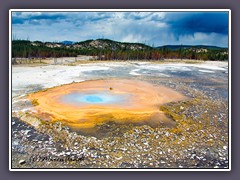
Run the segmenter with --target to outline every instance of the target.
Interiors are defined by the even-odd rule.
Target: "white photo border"
[[[10,9],[9,12],[9,171],[231,171],[231,141],[232,143],[231,136],[232,132],[231,131],[231,10],[229,9]],[[76,168],[46,168],[30,169],[12,168],[12,138],[11,134],[12,130],[11,120],[12,116],[12,66],[11,62],[12,56],[12,12],[228,12],[228,57],[229,55],[228,62],[228,118],[228,122],[229,132],[228,136],[229,162],[229,168],[223,169],[197,169],[199,168],[193,169],[191,168],[187,169],[175,168],[177,169],[172,168],[166,169],[149,169],[145,168],[133,169],[109,168],[110,169],[105,168],[101,168],[97,169],[93,168],[86,169]]]

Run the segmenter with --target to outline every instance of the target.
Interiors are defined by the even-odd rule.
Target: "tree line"
[[[75,57],[79,54],[78,53],[76,50],[72,49],[67,49],[63,47],[56,47],[54,48],[48,47],[44,45],[35,46],[30,43],[32,42],[25,40],[14,40],[16,41],[12,41],[12,57],[15,58],[38,58],[57,57]]]
[[[154,48],[150,47],[142,50],[132,49],[110,49],[112,48],[107,49],[89,48],[83,48],[79,49],[73,48],[67,48],[66,46],[56,47],[48,47],[44,44],[40,44],[37,46],[32,45],[31,41],[23,40],[13,40],[12,43],[12,58],[44,58],[51,57],[55,58],[60,57],[77,57],[77,55],[87,55],[96,57],[96,59],[101,60],[151,60],[174,59],[185,59],[208,60],[228,60],[228,54],[226,49],[212,49],[202,50],[191,48],[186,48],[172,49],[164,47],[160,48]]]

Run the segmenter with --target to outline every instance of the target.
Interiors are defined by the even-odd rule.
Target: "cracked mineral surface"
[[[79,63],[74,66],[53,65],[29,67],[19,66],[12,68],[12,120],[11,124],[12,130],[12,168],[225,168],[229,167],[228,129],[229,125],[228,108],[228,62],[202,62],[194,63],[172,62],[168,63],[128,61],[130,62],[96,62],[83,64]],[[143,81],[154,86],[164,86],[180,93],[189,98],[180,101],[168,102],[159,105],[159,111],[163,112],[166,116],[176,123],[171,128],[163,124],[156,126],[149,124],[135,124],[131,123],[121,124],[111,121],[99,124],[93,129],[86,131],[77,130],[60,121],[52,121],[36,116],[36,107],[40,104],[36,101],[29,101],[26,95],[36,92],[43,92],[54,87],[82,81],[117,78]]]

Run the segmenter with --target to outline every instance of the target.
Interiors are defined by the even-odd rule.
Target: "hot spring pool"
[[[153,123],[158,124],[164,122],[164,124],[173,123],[164,114],[160,109],[160,105],[166,103],[185,99],[185,96],[169,88],[161,86],[156,86],[150,83],[143,81],[120,79],[112,79],[110,80],[93,80],[59,86],[40,92],[30,94],[28,98],[32,101],[37,99],[38,105],[34,107],[36,116],[40,118],[55,121],[61,121],[73,128],[81,129],[84,128],[91,128],[112,121],[119,124],[128,123],[138,123],[142,124],[149,123]]]
[[[129,100],[131,95],[129,94],[115,94],[110,92],[112,91],[104,91],[102,92],[85,92],[87,93],[72,92],[68,94],[63,95],[60,99],[61,102],[64,103],[75,105],[86,105],[86,104],[90,105],[93,104],[91,105],[97,104],[95,105],[114,104],[121,104],[128,103],[128,99]]]

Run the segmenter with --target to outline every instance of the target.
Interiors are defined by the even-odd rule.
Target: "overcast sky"
[[[213,45],[223,47],[228,47],[228,12],[12,12],[12,34],[19,39],[25,39],[45,41],[56,41],[58,42],[66,40],[78,42],[90,39],[105,38],[123,42],[137,42],[144,43],[155,46],[168,45],[177,45],[181,44],[190,45]]]

